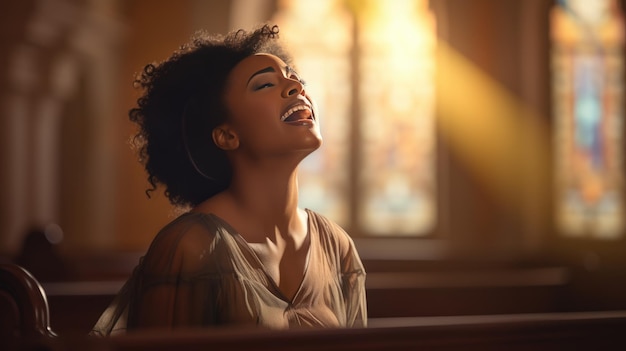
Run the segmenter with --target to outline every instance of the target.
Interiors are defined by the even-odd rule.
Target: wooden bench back
[[[27,270],[17,265],[8,263],[0,265],[0,350],[10,350],[19,348],[23,341],[31,341],[41,338],[53,338],[56,334],[51,330],[49,322],[49,309],[45,293],[36,278],[31,275]]]

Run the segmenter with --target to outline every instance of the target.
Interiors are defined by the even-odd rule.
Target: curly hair
[[[278,42],[278,26],[270,26],[266,24],[251,31],[240,30],[231,32],[226,35],[211,35],[204,31],[196,32],[188,43],[184,44],[163,62],[147,64],[134,80],[135,87],[143,89],[143,94],[137,101],[137,107],[130,110],[129,117],[140,129],[133,139],[134,146],[138,148],[140,162],[144,165],[151,187],[145,191],[148,196],[160,186],[165,186],[164,192],[172,205],[184,207],[194,206],[228,187],[232,176],[232,169],[225,152],[215,145],[211,136],[213,129],[227,120],[229,113],[223,96],[228,76],[233,68],[246,57],[259,53],[273,54],[289,64],[292,60]]]

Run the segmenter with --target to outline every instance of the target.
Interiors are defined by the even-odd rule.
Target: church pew
[[[157,330],[136,332],[111,338],[75,337],[69,338],[59,337],[46,346],[51,350],[70,351],[89,349],[106,351],[149,350],[228,350],[235,351],[252,350],[267,351],[296,350],[302,351],[335,350],[349,351],[354,350],[479,350],[483,351],[496,350],[518,351],[525,350],[618,350],[626,348],[626,311],[599,312],[534,314],[465,316],[396,318],[371,320],[370,328],[272,331],[256,329],[216,329],[161,331]]]
[[[370,318],[370,328],[362,329],[300,330],[280,331],[229,329],[178,330],[173,332],[145,331],[117,337],[103,339],[87,337],[82,333],[59,333],[59,337],[45,339],[45,344],[32,346],[41,350],[144,350],[189,349],[270,350],[290,350],[295,348],[307,350],[409,350],[419,348],[434,350],[462,349],[467,350],[532,350],[611,349],[617,345],[624,346],[624,332],[626,328],[626,311],[581,313],[515,314],[390,318]],[[448,276],[456,279],[440,280],[437,284],[421,275],[401,276],[388,272],[377,278],[369,276],[368,291],[383,288],[395,289],[439,287],[453,288],[457,285],[471,285],[482,286],[484,282],[493,280],[493,275],[476,275],[469,280],[459,282],[460,277]],[[123,281],[105,286],[73,284],[47,285],[52,296],[68,294],[74,289],[74,296],[105,293],[111,298]],[[558,282],[562,277],[558,270],[534,274],[516,282],[537,283]],[[495,279],[502,285],[516,285],[514,280],[523,278],[523,274],[510,279]]]
[[[50,323],[59,334],[87,334],[91,329],[101,314],[111,302],[124,283],[122,280],[107,280],[105,281],[78,281],[42,283],[42,286],[47,295],[50,313]]]
[[[366,283],[369,315],[373,318],[427,316],[528,313],[553,312],[566,310],[561,306],[562,292],[568,281],[567,269],[556,267],[496,269],[490,267],[482,268],[445,270],[390,272],[375,271],[368,274]],[[51,314],[51,325],[61,333],[86,333],[122,286],[125,280],[113,279],[101,279],[103,280],[52,282],[42,284],[48,296]]]
[[[434,270],[395,272],[369,272],[367,278],[368,316],[375,318],[423,316],[498,314],[556,312],[566,310],[562,302],[562,297],[569,281],[569,271],[562,267],[521,267],[495,268],[486,268]]]

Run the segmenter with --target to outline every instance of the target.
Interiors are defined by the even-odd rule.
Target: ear
[[[215,144],[221,149],[227,151],[236,150],[239,146],[239,140],[238,136],[234,130],[230,126],[226,124],[222,124],[214,128],[212,132],[212,137]]]

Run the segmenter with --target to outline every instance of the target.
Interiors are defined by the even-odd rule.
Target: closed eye
[[[267,82],[268,83],[264,83],[257,86],[255,86],[254,90],[256,91],[271,87],[275,86],[274,85],[273,83]]]

